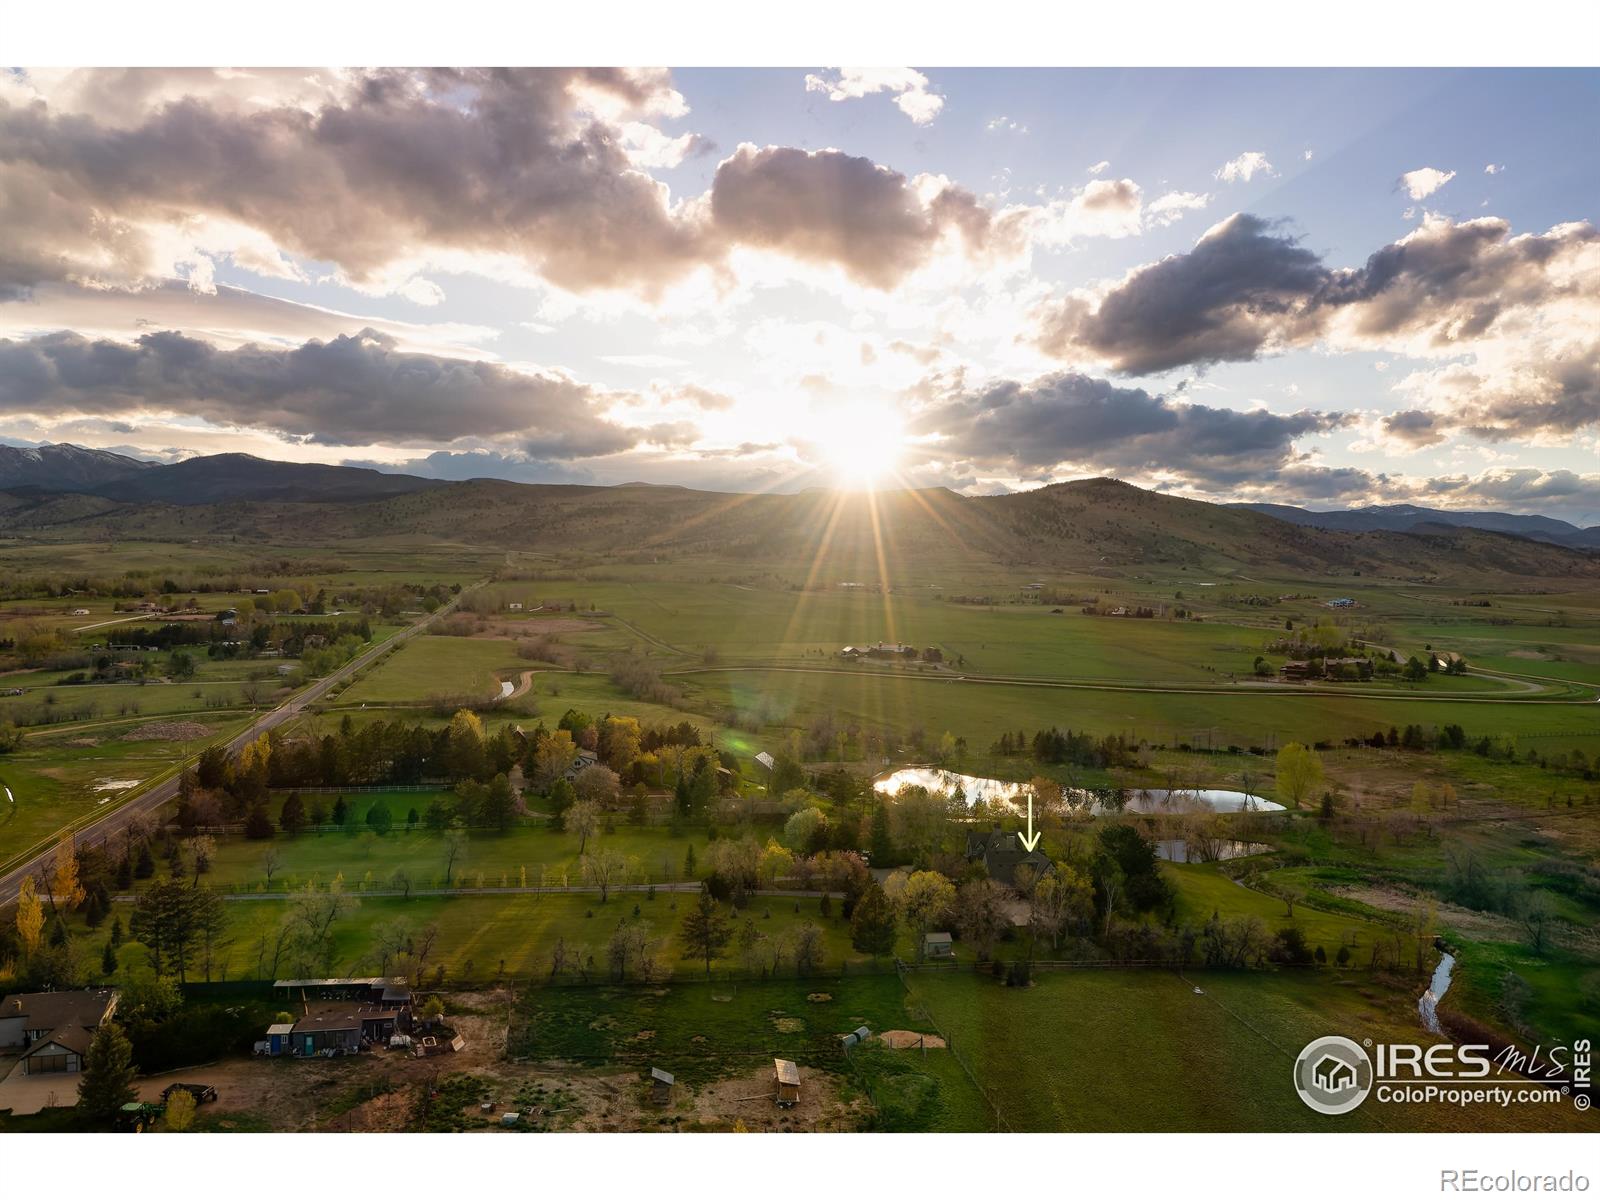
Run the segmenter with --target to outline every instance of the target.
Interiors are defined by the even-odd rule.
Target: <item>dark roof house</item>
[[[1054,865],[1046,855],[1037,849],[1025,851],[1018,833],[996,829],[983,833],[969,830],[965,857],[969,861],[982,860],[990,877],[999,883],[1015,887],[1015,874],[1019,867],[1028,866],[1040,875],[1053,871]]]

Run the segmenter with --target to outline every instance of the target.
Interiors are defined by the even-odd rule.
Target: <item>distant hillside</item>
[[[444,486],[438,481],[362,468],[278,462],[244,454],[223,454],[196,458],[123,476],[83,490],[121,501],[192,505],[232,501],[350,502],[375,499]]]
[[[1411,505],[1370,506],[1347,510],[1317,511],[1286,505],[1254,503],[1229,506],[1249,509],[1295,524],[1327,529],[1353,531],[1414,531],[1426,526],[1464,527],[1511,534],[1573,547],[1600,548],[1600,526],[1583,528],[1568,522],[1540,515],[1524,515],[1487,511],[1464,511],[1444,510]]]
[[[82,492],[156,468],[158,464],[107,451],[86,448],[67,443],[28,447],[0,446],[0,488],[35,487],[67,492]]]
[[[1180,570],[1250,578],[1354,576],[1506,586],[1508,581],[1600,579],[1600,554],[1501,533],[1425,522],[1410,531],[1325,529],[1238,507],[1168,496],[1108,479],[1085,479],[1011,495],[973,498],[938,489],[860,495],[815,490],[793,495],[707,493],[679,487],[532,485],[489,479],[447,483],[357,469],[272,463],[243,456],[219,456],[146,471],[89,495],[52,494],[29,488],[0,492],[0,534],[55,541],[115,538],[167,541],[217,539],[328,547],[340,544],[488,548],[530,552],[571,567],[714,559],[780,574],[797,582],[875,581],[883,563],[894,577],[933,587],[986,576],[998,568],[1012,574],[1074,574],[1119,579],[1146,572]]]

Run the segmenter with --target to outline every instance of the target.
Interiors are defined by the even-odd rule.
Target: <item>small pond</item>
[[[874,781],[874,790],[892,796],[905,786],[919,786],[934,792],[960,792],[969,807],[981,800],[1020,810],[1026,794],[1026,784],[963,774],[935,768],[909,767],[900,769]],[[1220,789],[1133,789],[1127,793],[1124,811],[1146,814],[1209,811],[1223,813],[1246,811],[1282,811],[1283,805],[1243,792]]]

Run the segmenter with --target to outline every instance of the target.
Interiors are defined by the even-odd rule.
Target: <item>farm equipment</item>
[[[218,1092],[214,1086],[202,1083],[185,1083],[181,1082],[172,1084],[162,1091],[162,1098],[164,1102],[169,1102],[174,1094],[180,1091],[188,1092],[195,1100],[197,1104],[215,1102],[218,1098]]]
[[[129,1102],[121,1107],[117,1122],[118,1130],[125,1132],[142,1133],[152,1128],[154,1124],[165,1112],[165,1105],[146,1102]]]

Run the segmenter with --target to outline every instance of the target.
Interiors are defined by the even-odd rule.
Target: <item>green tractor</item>
[[[121,1106],[117,1123],[118,1129],[123,1132],[141,1133],[150,1130],[165,1111],[165,1104],[144,1102],[130,1102]]]

